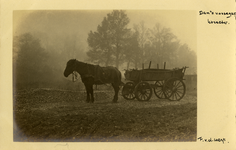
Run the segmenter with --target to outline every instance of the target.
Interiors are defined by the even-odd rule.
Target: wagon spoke
[[[165,97],[163,86],[164,82],[164,81],[156,81],[154,89],[154,94],[160,99],[166,98]]]
[[[173,98],[174,101],[175,99],[175,93],[173,93],[171,97]]]
[[[135,87],[133,82],[127,82],[124,86],[122,90],[122,94],[125,99],[127,100],[131,100],[135,99],[135,95],[133,94],[134,88]]]
[[[158,93],[159,96],[159,92],[161,95],[161,92],[163,91],[159,90],[155,92]]]
[[[140,99],[143,100],[143,97],[141,93],[140,95]]]
[[[144,99],[145,100],[147,96],[145,94],[143,95]]]
[[[163,90],[161,89],[157,89],[156,92],[161,92]]]
[[[165,97],[163,90],[160,94],[161,99],[162,98],[166,98]]]
[[[162,97],[166,97],[164,95],[164,93],[162,93],[158,96]]]
[[[183,81],[178,79],[175,79],[174,83],[173,84],[173,88],[169,88],[170,82],[171,81],[166,81],[168,82],[166,87],[168,90],[167,90],[166,95],[169,100],[177,101],[178,100],[182,99],[185,94],[185,85]],[[169,91],[170,89],[172,94],[170,95],[169,96],[169,92],[168,89]]]
[[[177,85],[175,84],[177,87],[181,82],[178,82],[178,84]],[[176,82],[175,82],[176,83]]]
[[[148,99],[148,94],[146,94],[145,95]]]
[[[151,97],[152,93],[152,89],[148,83],[146,82],[141,82],[137,84],[135,88],[135,96],[138,100],[143,101],[148,101]]]
[[[172,94],[171,96],[174,100],[175,96],[174,95],[176,94]]]
[[[183,85],[179,85],[181,86],[175,87],[178,88],[183,87]]]
[[[180,98],[181,96],[180,94],[179,96],[179,92],[176,92],[176,96],[177,94]]]
[[[147,96],[147,93],[143,93],[144,96]]]
[[[142,100],[145,100],[145,95],[142,94]]]
[[[141,96],[141,93],[139,93],[138,96]]]
[[[180,91],[181,90],[177,90],[176,93],[178,93],[183,94],[182,90]]]
[[[130,100],[133,96],[132,94],[129,94],[129,95]]]
[[[146,93],[150,94],[152,92],[150,90],[146,90]]]
[[[170,90],[166,90],[165,92],[165,96],[168,97],[170,97],[172,92]]]
[[[183,93],[181,94],[177,93],[180,99],[181,98],[183,97]]]
[[[174,93],[174,95],[177,101],[178,98],[177,93]]]
[[[181,90],[179,89],[184,89],[184,86],[179,86],[175,88],[178,89]]]

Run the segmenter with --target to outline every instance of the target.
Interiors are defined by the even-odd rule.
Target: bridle
[[[86,73],[80,74],[82,78],[90,77],[94,77],[93,76],[90,71],[89,66],[89,64],[81,62],[78,62],[83,64],[85,68],[83,69],[87,70],[84,72]],[[78,75],[76,69],[76,65],[77,61],[75,58],[74,62],[70,67],[71,70],[73,70],[72,73],[72,81],[75,82],[78,78],[77,79]]]
[[[77,79],[78,75],[76,69],[76,64],[77,60],[75,58],[75,61],[71,67],[69,67],[73,70],[72,75],[72,81],[75,82],[78,78]],[[87,76],[85,75],[89,76],[90,75],[89,72],[90,74],[89,68],[87,63],[84,63],[85,66],[87,70],[87,71],[88,72],[81,76]]]
[[[73,71],[72,76],[72,81],[75,82],[78,78],[77,79],[77,75],[76,71]]]
[[[78,79],[77,76],[78,76],[75,70],[76,70],[76,64],[77,60],[75,58],[74,62],[75,61],[73,65],[71,67],[73,71],[72,74],[72,81],[74,82]]]

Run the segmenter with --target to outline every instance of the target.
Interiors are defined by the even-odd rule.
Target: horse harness
[[[99,77],[100,73],[99,75],[100,72],[98,71],[101,71],[101,75],[103,75],[103,78],[107,79],[106,78],[106,74],[99,65],[94,66],[94,76],[93,74],[89,68],[89,64],[85,63],[84,63],[86,67],[85,66],[86,70],[87,73],[83,74],[81,74],[81,79],[84,80],[85,78],[89,78],[90,77],[94,78],[95,83],[96,82],[99,82],[103,84],[106,84],[104,83],[106,82],[102,81],[101,77]],[[75,79],[77,79],[77,75],[75,69],[76,71],[76,62],[78,61],[75,61],[74,65],[71,67],[75,67],[73,68],[74,72],[73,70],[73,75],[72,79],[75,83]]]

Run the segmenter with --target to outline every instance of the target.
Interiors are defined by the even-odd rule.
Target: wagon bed
[[[185,68],[180,68],[182,69],[152,69],[134,70],[126,70],[125,75],[126,80],[135,81],[152,81],[165,80],[172,77],[176,77],[180,79],[183,79],[184,74],[185,70]]]

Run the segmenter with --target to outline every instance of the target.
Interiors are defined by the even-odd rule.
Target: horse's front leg
[[[86,101],[88,104],[90,101],[90,93],[89,86],[86,84],[84,84],[86,89],[87,96]]]
[[[94,96],[93,85],[91,83],[90,87],[90,91],[91,97],[90,102],[93,103],[94,101]]]

